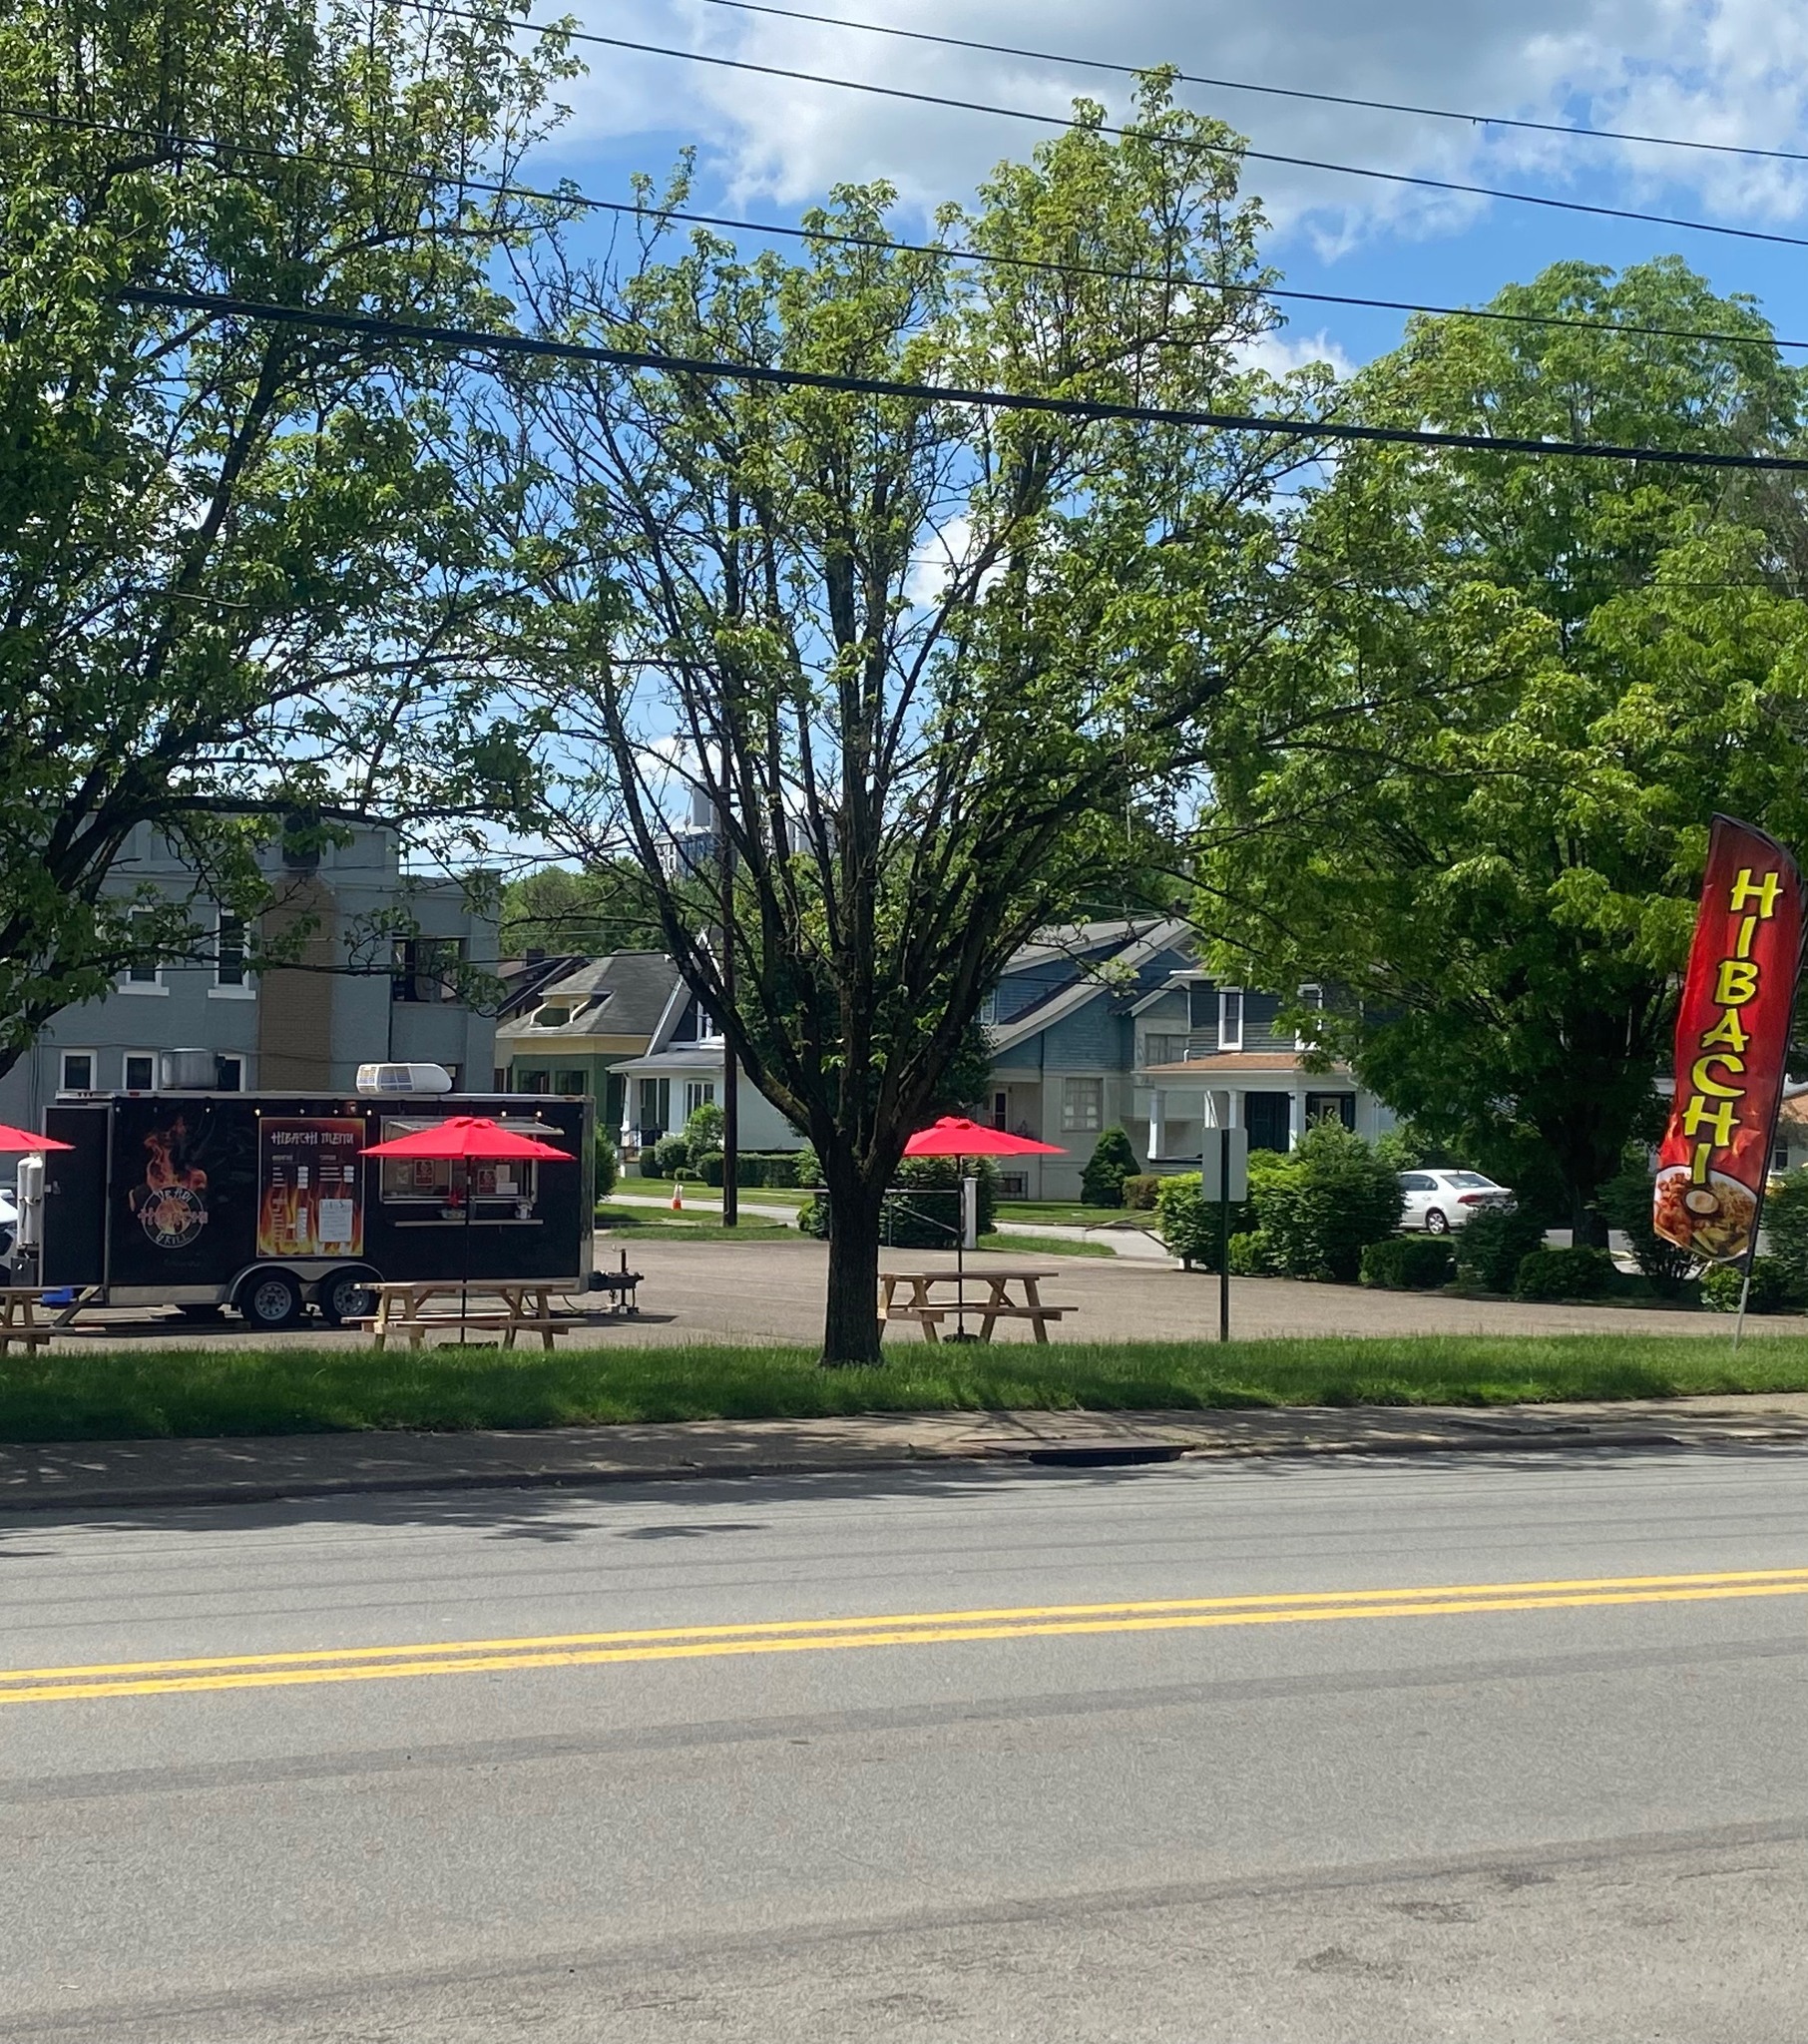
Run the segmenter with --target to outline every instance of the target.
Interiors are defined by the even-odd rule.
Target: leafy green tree
[[[1250,1207],[1259,1232],[1267,1238],[1280,1269],[1288,1276],[1356,1282],[1365,1246],[1389,1237],[1399,1225],[1404,1199],[1394,1167],[1333,1115],[1309,1125],[1290,1154],[1258,1153],[1249,1159]]]
[[[656,880],[668,948],[723,1025],[740,1068],[814,1147],[833,1218],[823,1355],[835,1364],[877,1361],[876,1279],[882,1201],[1010,953],[1032,929],[1142,880],[1148,844],[1134,813],[1182,784],[1199,762],[1199,722],[1275,626],[1279,536],[1266,501],[1301,444],[840,390],[738,384],[694,374],[563,370],[521,380],[565,521],[550,521],[561,729],[592,741],[601,788],[587,786],[581,757],[555,832],[584,857],[625,838]],[[1074,267],[969,267],[890,244],[886,189],[843,189],[815,222],[862,245],[821,241],[799,261],[739,255],[707,235],[664,260],[651,191],[644,259],[625,274],[557,270],[538,294],[547,327],[690,359],[748,359],[811,372],[1193,407],[1261,401],[1269,386],[1240,357],[1266,316],[1243,287],[1258,280],[1256,209],[1236,201],[1234,137],[1173,107],[1155,78],[1129,133],[1114,141],[1091,106],[1079,126],[988,181],[974,213],[941,216],[949,241]],[[694,796],[722,822],[727,858],[691,874],[662,862],[673,817]]]
[[[599,956],[621,950],[663,950],[664,933],[651,901],[646,875],[632,860],[616,860],[589,871],[549,865],[503,884],[501,910],[501,943],[504,956],[515,957],[531,949]]]
[[[1713,810],[1729,809],[1800,843],[1808,818],[1800,739],[1808,724],[1808,615],[1797,597],[1799,502],[1793,487],[1693,467],[1371,446],[1350,449],[1308,512],[1298,565],[1312,619],[1237,706],[1242,722],[1218,756],[1199,861],[1198,915],[1217,940],[1218,961],[1264,984],[1338,983],[1347,993],[1299,1023],[1418,1128],[1531,1193],[1548,1158],[1581,1239],[1601,1235],[1594,1198],[1651,1110]],[[1415,320],[1406,344],[1355,379],[1353,408],[1369,421],[1729,451],[1796,448],[1802,387],[1748,301],[1718,298],[1674,258],[1623,273],[1564,263],[1495,300],[1501,310],[1598,319],[1608,333],[1448,317]],[[1655,325],[1732,338],[1681,340],[1644,331]]]
[[[0,18],[0,1071],[59,1007],[104,991],[125,964],[194,953],[221,903],[248,919],[269,902],[256,851],[285,815],[392,817],[421,840],[475,817],[527,814],[535,721],[498,715],[496,687],[509,678],[519,564],[495,536],[492,463],[452,429],[462,366],[366,335],[217,316],[158,303],[156,291],[203,292],[413,320],[482,324],[506,309],[487,279],[493,258],[543,226],[546,208],[486,196],[554,116],[546,95],[566,68],[557,34],[517,50],[508,5],[475,13],[421,0],[14,0]],[[198,877],[192,899],[133,886],[134,833],[157,833],[186,854]]]

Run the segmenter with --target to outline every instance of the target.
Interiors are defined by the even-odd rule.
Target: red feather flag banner
[[[1716,816],[1676,1026],[1673,1106],[1659,1153],[1652,1222],[1658,1236],[1712,1263],[1735,1263],[1754,1252],[1783,1087],[1794,1003],[1803,960],[1804,913],[1801,875],[1790,852],[1767,834],[1732,818]]]

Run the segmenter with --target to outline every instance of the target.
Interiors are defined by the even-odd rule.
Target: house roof
[[[1014,954],[1008,973],[1059,958],[1073,962],[1076,978],[1053,987],[1048,994],[990,1030],[989,1039],[995,1058],[1113,989],[1108,981],[1083,972],[1081,960],[1096,961],[1100,952],[1110,962],[1132,970],[1185,939],[1189,926],[1179,918],[1077,926],[1039,933],[1037,939]]]
[[[616,1072],[632,1075],[670,1076],[698,1072],[720,1079],[725,1071],[725,1049],[719,1042],[711,1046],[675,1045],[623,1061],[615,1067]]]
[[[598,1036],[652,1038],[668,1006],[678,977],[675,963],[665,952],[620,952],[581,965],[541,991],[538,1005],[569,1006],[567,1022],[550,1026],[535,1024],[532,1011],[516,1017],[496,1032],[518,1046]]]

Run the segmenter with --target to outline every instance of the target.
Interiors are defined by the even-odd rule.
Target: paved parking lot
[[[631,1343],[749,1342],[810,1343],[819,1338],[827,1262],[824,1246],[801,1240],[740,1245],[644,1243],[630,1253],[645,1278],[640,1317],[598,1320],[598,1339]],[[1533,1305],[1253,1278],[1232,1280],[1232,1333],[1240,1337],[1463,1333],[1643,1332],[1727,1339],[1731,1323],[1722,1315],[1652,1308]],[[1213,1339],[1217,1323],[1217,1279],[1123,1260],[1033,1257],[986,1251],[973,1263],[1058,1271],[1042,1287],[1046,1299],[1075,1308],[1053,1331],[1062,1340]],[[250,1332],[234,1319],[200,1327],[168,1315],[123,1311],[87,1314],[53,1344],[70,1352],[102,1342],[261,1345],[272,1338],[325,1345],[362,1345],[367,1336],[309,1325],[279,1338]],[[884,1258],[887,1268],[953,1268],[953,1257],[931,1252],[897,1252]],[[1748,1336],[1808,1332],[1808,1315],[1749,1320]],[[887,1336],[893,1342],[920,1339],[914,1327],[898,1323]],[[999,1339],[1028,1339],[1028,1328],[1006,1324]]]

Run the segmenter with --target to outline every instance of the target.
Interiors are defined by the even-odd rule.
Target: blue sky
[[[1791,0],[802,0],[828,14],[1137,64],[1166,61],[1215,77],[1808,153],[1808,7]],[[908,229],[940,198],[966,199],[991,163],[1034,147],[1035,127],[590,47],[591,75],[568,91],[574,118],[538,164],[604,198],[627,199],[632,171],[663,175],[683,143],[701,150],[697,204],[750,218],[787,222],[838,180],[886,176],[903,191]],[[1556,259],[1579,257],[1616,265],[1677,252],[1721,290],[1753,292],[1781,335],[1808,339],[1808,250],[1432,194],[1266,165],[1249,165],[1244,189],[1261,193],[1273,223],[1266,256],[1298,287],[1451,303],[1478,302]],[[1232,122],[1260,149],[1631,207],[1808,239],[1808,166],[1519,133],[1188,86],[1182,99]],[[1124,84],[1082,69],[938,48],[737,12],[705,0],[568,0],[581,25],[601,33],[1058,113],[1080,92],[1122,109]],[[1398,339],[1400,315],[1296,305],[1278,355],[1360,363]]]

